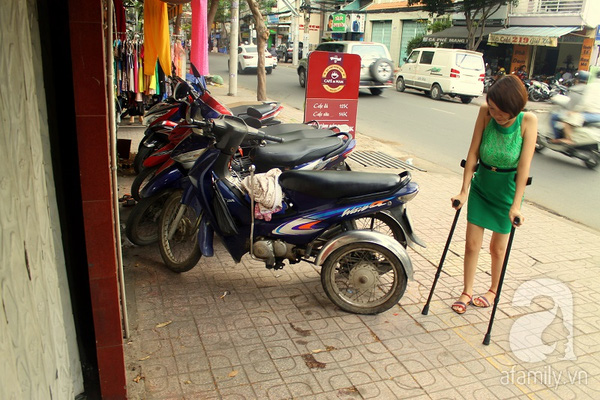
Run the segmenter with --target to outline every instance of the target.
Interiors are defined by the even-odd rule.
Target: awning
[[[444,30],[424,36],[423,39],[424,42],[451,43],[466,44],[468,35],[467,26],[454,26]],[[483,35],[486,36],[491,33],[502,29],[502,27],[484,27],[483,31]],[[477,29],[475,33],[477,38],[479,34],[479,29]]]
[[[521,27],[515,26],[500,30],[489,35],[488,43],[510,44],[531,45],[554,47],[557,47],[558,43],[558,38],[560,37],[581,29],[580,27]]]

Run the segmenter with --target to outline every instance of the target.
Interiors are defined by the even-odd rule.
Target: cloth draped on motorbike
[[[255,218],[270,221],[272,214],[282,210],[283,193],[279,181],[279,177],[282,172],[280,169],[274,168],[265,173],[261,173],[245,177],[241,182],[242,186],[250,196],[252,195],[255,202]]]
[[[521,132],[521,124],[523,117],[523,111],[517,117],[512,125],[508,127],[502,127],[492,118],[484,130],[479,151],[480,164],[472,180],[468,199],[467,220],[471,223],[501,234],[509,233],[512,225],[509,216],[509,211],[512,204],[516,189],[515,176],[521,152],[523,140]]]

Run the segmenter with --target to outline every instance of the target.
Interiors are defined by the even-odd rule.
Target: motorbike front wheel
[[[151,167],[142,169],[140,173],[136,177],[133,182],[131,188],[131,194],[133,198],[137,201],[141,200],[140,196],[140,192],[154,177],[160,166],[159,165]]]
[[[543,97],[541,93],[540,93],[536,90],[532,90],[529,94],[530,101],[531,100],[537,102],[539,102],[543,100]]]
[[[164,205],[162,214],[159,220],[159,249],[163,260],[168,269],[179,273],[188,271],[196,265],[202,256],[198,244],[198,229],[200,218],[193,209],[181,203],[182,196],[183,192],[179,190],[171,194]]]
[[[376,314],[388,310],[398,303],[406,290],[407,278],[402,262],[389,250],[380,244],[359,242],[346,245],[336,250],[326,259],[321,271],[321,283],[326,294],[333,303],[344,311],[360,314]]]
[[[536,140],[535,151],[539,153],[541,153],[545,148],[546,147],[544,143],[542,137],[541,139],[540,135],[538,131],[538,135]]]
[[[157,148],[153,147],[148,147],[143,145],[139,147],[138,152],[135,157],[134,160],[133,167],[134,165],[134,171],[138,174],[144,169],[143,164],[144,160],[150,156],[155,150]]]

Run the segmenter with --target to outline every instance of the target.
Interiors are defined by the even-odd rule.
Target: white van
[[[483,92],[485,73],[485,66],[482,53],[461,49],[433,48],[427,47],[414,49],[395,75],[396,90],[402,91],[406,88],[421,90],[429,94],[432,99],[438,100],[443,94],[460,98],[463,103],[468,104],[475,97],[481,96]]]

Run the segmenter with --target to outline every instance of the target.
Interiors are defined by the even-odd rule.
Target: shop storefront
[[[494,43],[488,43],[487,39],[489,34],[502,30],[503,26],[491,26],[486,26],[483,30],[482,40],[477,49],[479,52],[483,53],[484,60],[490,67],[494,74],[501,68],[508,69],[512,55],[512,46],[499,45]],[[430,34],[423,37],[423,44],[434,47],[466,48],[468,41],[468,34],[467,27],[463,25],[456,25],[441,31]]]
[[[488,43],[512,47],[512,57],[506,72],[512,72],[525,65],[530,76],[546,76],[553,75],[560,69],[573,72],[579,69],[588,69],[593,38],[587,38],[586,31],[578,27],[522,27],[515,26],[489,34]]]

